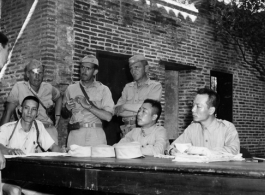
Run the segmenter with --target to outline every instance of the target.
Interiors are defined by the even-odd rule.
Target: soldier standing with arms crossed
[[[121,116],[124,123],[121,127],[121,137],[123,137],[131,130],[136,127],[136,116],[139,109],[143,103],[145,99],[151,99],[155,100],[160,101],[162,93],[162,87],[160,83],[156,81],[152,80],[147,76],[148,68],[149,68],[147,59],[142,55],[135,55],[129,58],[129,63],[130,71],[133,77],[134,81],[130,83],[126,84],[122,92],[122,95],[118,101],[115,107],[115,113],[117,116]]]

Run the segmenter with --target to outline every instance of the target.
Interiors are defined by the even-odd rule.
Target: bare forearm
[[[61,110],[62,106],[62,97],[60,97],[56,100],[55,105],[55,115],[60,115]]]
[[[137,113],[142,104],[122,104],[124,105],[120,105],[115,108],[115,114],[119,115],[117,116],[126,117],[135,116]]]
[[[109,122],[112,118],[113,115],[109,112],[104,110],[99,109],[93,106],[92,106],[90,110],[89,108],[89,111],[102,120],[108,121]]]
[[[124,104],[124,109],[127,111],[136,112],[137,113],[142,104],[143,103],[138,103],[140,104]]]

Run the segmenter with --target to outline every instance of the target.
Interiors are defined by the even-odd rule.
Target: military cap
[[[83,63],[91,63],[95,65],[99,66],[98,59],[93,55],[89,55],[85,56],[85,57],[81,59],[81,63],[84,65]]]
[[[34,59],[33,59],[30,61],[29,62],[26,66],[26,70],[29,71],[33,69],[37,69],[43,66],[41,62],[41,61]]]
[[[138,62],[143,61],[149,61],[142,55],[136,54],[138,55],[135,55],[129,58],[129,66],[130,66]]]

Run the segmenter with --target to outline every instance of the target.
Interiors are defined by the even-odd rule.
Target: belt
[[[49,123],[45,124],[43,124],[45,128],[55,127],[54,126],[54,125]]]
[[[102,128],[102,124],[98,123],[80,123],[80,127],[85,127],[89,128],[93,127],[96,128],[94,127]]]

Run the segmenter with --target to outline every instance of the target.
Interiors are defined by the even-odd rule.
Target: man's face
[[[144,103],[140,108],[137,114],[137,124],[142,127],[143,126],[145,126],[150,124],[155,121],[153,113],[153,109],[151,104],[149,103]]]
[[[41,67],[35,68],[33,69],[28,71],[27,74],[29,81],[30,85],[32,86],[39,87],[41,84],[43,80],[44,75],[44,71],[43,66],[39,66]]]
[[[207,120],[211,115],[210,112],[211,114],[210,107],[209,109],[207,103],[209,96],[206,94],[197,94],[194,100],[193,104],[192,113],[193,117],[193,121],[198,122],[203,122]]]
[[[137,81],[141,79],[145,76],[146,72],[146,68],[145,64],[144,66],[142,62],[138,62],[130,66],[130,71],[133,77],[134,81]]]
[[[26,100],[23,104],[21,109],[23,110],[21,110],[22,116],[22,120],[26,121],[24,122],[28,122],[30,123],[35,120],[36,116],[37,118],[38,110],[38,103],[36,101],[32,100]]]
[[[80,76],[82,81],[89,81],[97,74],[97,70],[93,67],[96,65],[89,63],[82,63],[80,67]]]
[[[0,69],[4,66],[7,60],[9,52],[9,48],[10,48],[8,43],[4,48],[3,46],[0,42]]]

